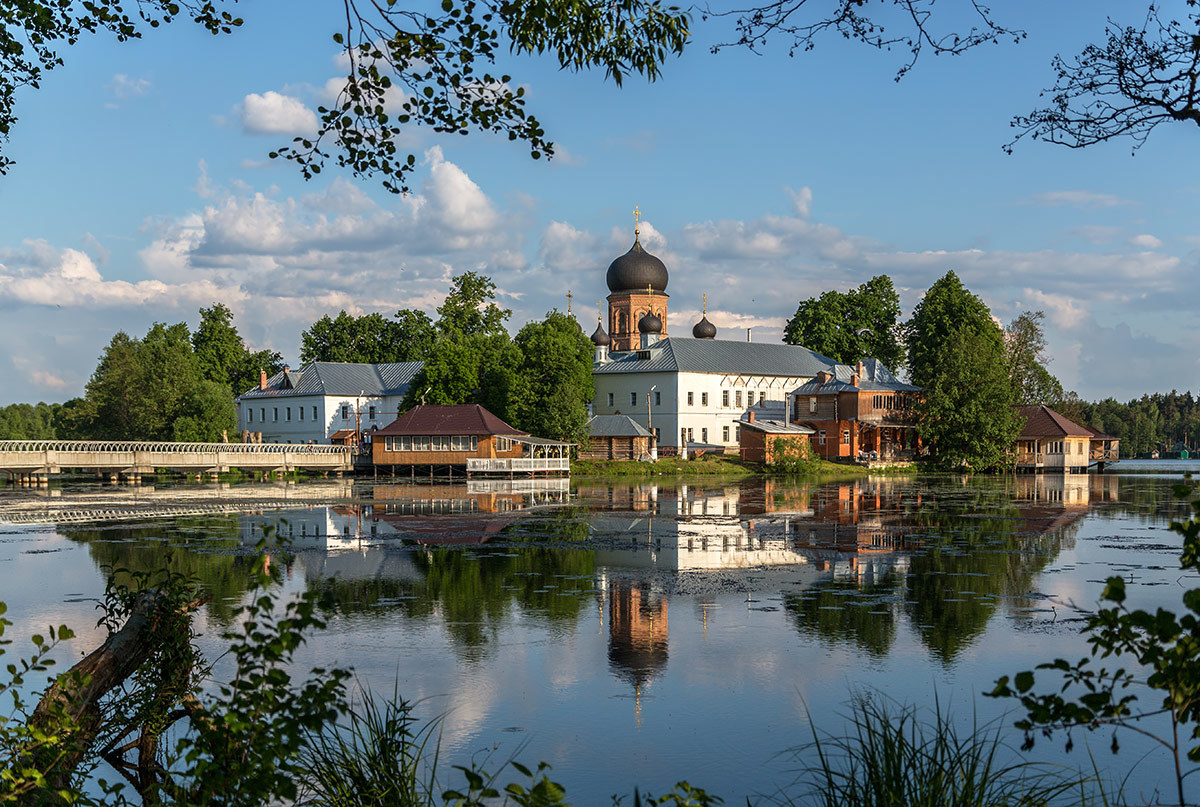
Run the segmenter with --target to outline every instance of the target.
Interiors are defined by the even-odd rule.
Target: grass
[[[676,457],[664,457],[653,463],[647,462],[608,460],[577,460],[572,463],[571,471],[573,476],[633,477],[643,478],[663,476],[674,477],[697,476],[747,477],[762,474],[762,469],[758,465],[744,462],[735,456],[715,454],[687,460]]]
[[[796,750],[797,757],[812,762],[798,783],[803,791],[798,799],[784,798],[781,803],[841,807],[845,805],[927,807],[1039,807],[1062,804],[1105,804],[1109,803],[1099,778],[1059,766],[1022,760],[1002,739],[999,722],[960,730],[939,706],[926,713],[912,706],[899,705],[878,695],[864,694],[854,698],[844,734],[820,733],[814,726],[812,742]]]

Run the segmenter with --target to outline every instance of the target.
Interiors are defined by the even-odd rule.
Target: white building
[[[265,443],[328,443],[334,433],[359,430],[370,432],[393,421],[413,379],[423,366],[423,362],[369,364],[326,362],[313,362],[297,370],[285,370],[269,378],[263,374],[258,386],[242,394],[237,400],[239,431],[261,432]]]

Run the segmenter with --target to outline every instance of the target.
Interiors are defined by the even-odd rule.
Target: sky
[[[777,341],[800,300],[886,274],[894,278],[907,316],[927,287],[952,268],[1004,324],[1025,310],[1045,311],[1051,372],[1087,400],[1187,388],[1200,393],[1200,331],[1197,327],[1200,180],[1194,155],[1200,132],[1188,123],[1158,129],[1135,155],[1128,141],[1075,150],[1025,141],[1005,155],[1012,115],[1032,110],[1053,78],[1049,59],[1103,39],[1105,15],[1132,23],[1130,2],[996,4],[999,20],[1029,32],[1024,43],[986,46],[959,57],[924,56],[902,81],[893,80],[904,56],[830,38],[792,57],[780,40],[760,54],[709,47],[731,35],[726,19],[694,20],[693,41],[654,84],[630,77],[620,89],[600,73],[563,73],[547,58],[505,56],[502,62],[558,149],[553,160],[531,160],[528,148],[487,133],[454,138],[415,127],[403,142],[418,159],[410,196],[398,196],[332,167],[312,182],[268,153],[315,126],[315,108],[336,92],[344,68],[332,38],[341,4],[303,0],[252,0],[236,6],[246,24],[230,36],[211,37],[189,22],[173,24],[128,44],[98,35],[64,51],[66,65],[18,94],[18,121],[4,152],[16,162],[0,185],[0,402],[63,401],[81,394],[106,344],[120,329],[140,337],[154,321],[198,323],[200,307],[225,302],[250,348],[277,350],[296,367],[302,331],[320,316],[416,307],[433,314],[454,275],[471,269],[494,278],[514,328],[568,302],[590,334],[609,263],[632,245],[635,204],[642,212],[642,243],[670,269],[668,332],[688,336],[706,295],[719,338]]]

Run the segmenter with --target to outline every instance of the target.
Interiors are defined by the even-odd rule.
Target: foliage
[[[16,90],[21,87],[39,88],[44,72],[64,64],[57,48],[74,45],[85,34],[106,31],[123,41],[140,37],[145,27],[156,27],[182,16],[189,17],[212,34],[228,33],[243,22],[226,11],[216,10],[220,0],[136,0],[41,0],[34,2],[0,3],[0,142],[6,142],[17,119],[14,110]],[[0,175],[7,172],[13,161],[0,153]],[[132,14],[127,10],[130,5],[136,7]]]
[[[1110,576],[1100,599],[1112,604],[1088,615],[1083,631],[1091,648],[1091,655],[1073,663],[1061,658],[1037,666],[1036,670],[1052,670],[1063,680],[1060,688],[1048,694],[1035,693],[1035,671],[1025,671],[998,679],[989,696],[1018,698],[1027,715],[1015,724],[1026,732],[1026,747],[1033,747],[1035,728],[1048,735],[1057,730],[1068,733],[1068,749],[1071,729],[1128,728],[1152,739],[1172,753],[1175,765],[1178,804],[1185,804],[1184,777],[1200,768],[1184,772],[1184,762],[1200,763],[1200,587],[1189,588],[1182,594],[1183,614],[1160,608],[1153,612],[1126,606],[1126,582],[1121,576]],[[1191,485],[1181,485],[1178,494],[1191,498],[1192,518],[1171,523],[1170,529],[1182,537],[1180,567],[1185,573],[1200,570],[1200,501]],[[1159,700],[1143,707],[1139,691]],[[1110,658],[1121,666],[1113,668],[1097,663]],[[1152,728],[1155,718],[1165,718],[1158,733]],[[1111,744],[1115,753],[1119,747],[1115,729]]]
[[[24,403],[17,403],[0,408],[0,439],[10,440],[29,439],[53,439],[57,436],[55,422],[62,407],[58,404],[39,403],[35,405]]]
[[[200,309],[200,322],[191,339],[200,374],[205,380],[228,386],[236,395],[257,386],[262,371],[270,376],[283,369],[282,356],[277,352],[266,350],[255,352],[249,351],[234,324],[232,310],[220,303],[214,303],[213,307]]]
[[[1155,393],[1122,403],[1112,398],[1090,403],[1067,396],[1067,405],[1060,408],[1063,413],[1080,423],[1087,424],[1121,439],[1120,450],[1123,457],[1142,455],[1155,449],[1170,450],[1178,443],[1184,443],[1194,452],[1200,445],[1200,398],[1189,392],[1179,393],[1173,390],[1169,393]]]
[[[1049,360],[1045,353],[1045,339],[1041,323],[1044,318],[1043,311],[1022,313],[1012,321],[1004,334],[1006,362],[1009,372],[1010,384],[1014,391],[1016,405],[1055,405],[1064,398],[1063,386],[1044,366]]]
[[[400,309],[389,320],[377,312],[355,317],[342,310],[334,319],[327,315],[313,323],[301,336],[300,357],[302,364],[317,361],[334,362],[384,363],[419,361],[427,359],[432,353],[435,334],[432,321],[424,312],[408,309]]]
[[[924,398],[917,408],[919,432],[941,465],[986,470],[1003,464],[1022,428],[1013,410],[1014,399],[1007,368],[1002,332],[995,324],[985,303],[966,289],[952,270],[932,285],[905,326],[911,382],[924,388]]]
[[[1052,99],[1049,105],[1013,119],[1012,124],[1020,133],[1004,147],[1010,152],[1017,141],[1027,136],[1074,148],[1081,148],[1121,137],[1131,137],[1135,152],[1160,124],[1178,121],[1200,125],[1200,99],[1194,91],[1200,76],[1200,16],[1197,0],[1186,0],[1187,13],[1176,19],[1164,19],[1160,14],[1160,3],[1150,3],[1140,26],[1122,26],[1109,19],[1106,28],[1106,43],[1088,45],[1072,60],[1057,55],[1051,64],[1056,76],[1054,86],[1043,93]]]
[[[569,441],[581,445],[587,440],[588,405],[595,393],[592,372],[592,345],[575,320],[555,310],[548,313],[544,321],[528,323],[519,331],[514,341],[521,358],[516,375],[516,388],[522,395],[511,408],[514,418],[513,425],[539,436]]]
[[[903,361],[904,353],[898,325],[901,309],[898,295],[889,276],[879,275],[849,292],[826,291],[820,297],[803,300],[785,327],[784,343],[803,346],[843,364],[853,364],[862,359],[875,357],[892,369],[897,369]]]
[[[775,474],[800,476],[812,474],[820,467],[821,461],[816,455],[807,440],[790,440],[782,438],[768,438],[770,442],[770,460],[766,465],[768,471]]]
[[[796,752],[816,755],[817,762],[799,783],[807,788],[805,803],[837,807],[845,805],[926,805],[942,807],[1034,807],[1061,802],[1073,793],[1087,795],[1089,779],[1068,775],[1053,766],[1022,761],[1008,761],[1011,752],[1001,741],[999,725],[972,726],[963,732],[938,703],[929,716],[914,707],[898,705],[876,694],[859,694],[852,702],[845,735],[822,734],[813,726],[811,743]]]
[[[439,317],[437,324],[438,331],[443,334],[481,335],[498,333],[504,330],[504,324],[511,315],[511,310],[501,308],[495,304],[496,285],[489,277],[469,271],[452,278],[451,287],[443,303],[437,310]]]

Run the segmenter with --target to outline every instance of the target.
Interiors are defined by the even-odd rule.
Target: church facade
[[[668,271],[662,261],[643,249],[636,230],[634,246],[610,264],[605,278],[609,289],[607,325],[599,319],[592,337],[596,353],[593,371],[596,393],[593,403],[594,415],[627,415],[654,433],[661,453],[677,453],[681,448],[737,451],[741,427],[752,409],[773,402],[786,405],[789,412],[791,392],[833,364],[833,360],[800,346],[717,339],[717,328],[704,315],[693,327],[691,337],[668,336]]]

